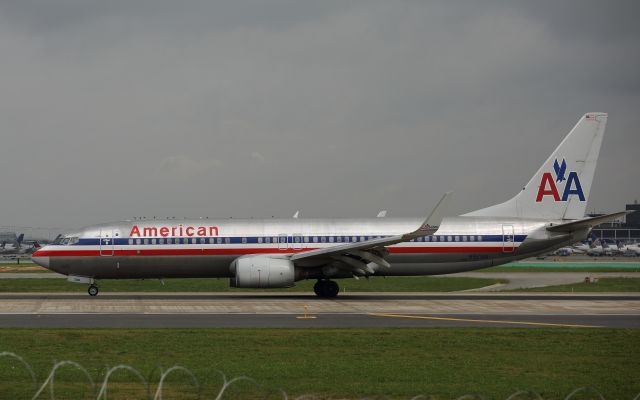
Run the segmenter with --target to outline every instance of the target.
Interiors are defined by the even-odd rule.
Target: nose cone
[[[32,254],[31,258],[33,262],[48,269],[50,264],[50,260],[48,256],[45,255],[44,248],[40,249],[39,249]]]

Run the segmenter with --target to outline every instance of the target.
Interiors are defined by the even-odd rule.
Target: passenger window
[[[304,236],[304,243],[309,243],[309,236]]]
[[[475,240],[475,236],[471,235],[470,237],[469,235],[469,241],[474,241]]]
[[[322,236],[320,239],[322,243],[326,243],[326,237]]]
[[[483,239],[483,237],[482,236],[478,236],[478,241],[482,241]]]
[[[149,240],[148,239],[144,239],[144,245],[148,245],[149,244]]]
[[[422,242],[422,237],[418,237],[417,240],[417,242]]]
[[[132,245],[134,242],[135,241],[131,238],[129,238],[128,243],[130,245]]]
[[[205,238],[200,238],[200,244],[205,244]]]
[[[217,239],[216,237],[216,243],[218,244],[222,244],[222,238],[218,237]]]
[[[447,241],[451,242],[452,240],[452,236],[448,236],[447,239]]]
[[[156,239],[154,238],[152,239],[151,240],[151,244],[154,245],[156,244]]]
[[[194,244],[196,244],[197,243],[197,239],[196,238],[192,238],[192,239],[191,243]]]
[[[357,241],[357,237],[353,236],[351,239],[352,242],[356,242]]]
[[[245,244],[247,243],[247,238],[246,237],[242,237],[242,243]]]
[[[316,243],[318,243],[318,237],[316,236],[313,237],[313,242]]]
[[[362,235],[360,238],[360,241],[365,241],[365,239]]]
[[[342,242],[342,238],[343,237],[339,236],[336,238],[338,243],[341,243]]]
[[[329,242],[332,243],[334,242],[334,237],[332,236],[329,237]]]
[[[228,237],[225,238],[225,243],[228,244],[230,243],[230,238]]]
[[[455,241],[458,242],[460,238],[459,236],[455,236]]]
[[[258,237],[258,243],[261,244],[263,243],[263,238],[262,237]]]

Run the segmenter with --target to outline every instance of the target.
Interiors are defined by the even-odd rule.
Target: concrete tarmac
[[[591,327],[640,328],[640,294],[620,294],[472,293],[435,294],[415,293],[350,293],[331,300],[321,299],[310,293],[254,293],[102,293],[94,299],[85,294],[67,293],[20,293],[0,295],[0,327],[29,327],[33,328],[60,327],[86,328],[93,327],[181,327],[185,328],[206,327],[321,327],[325,328],[358,327],[504,326],[509,327]]]

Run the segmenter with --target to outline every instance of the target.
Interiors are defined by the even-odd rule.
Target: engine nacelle
[[[287,259],[273,258],[262,256],[240,257],[231,263],[230,270],[235,276],[230,279],[230,286],[240,288],[282,288],[294,286],[295,278],[295,268],[293,262]]]

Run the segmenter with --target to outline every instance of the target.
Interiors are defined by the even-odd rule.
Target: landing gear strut
[[[337,283],[333,281],[329,280],[318,280],[314,286],[314,293],[320,297],[329,298],[334,298],[338,295],[339,291],[339,287]]]
[[[91,284],[88,289],[88,294],[93,297],[97,296],[98,292],[99,292],[98,288],[95,284]]]

